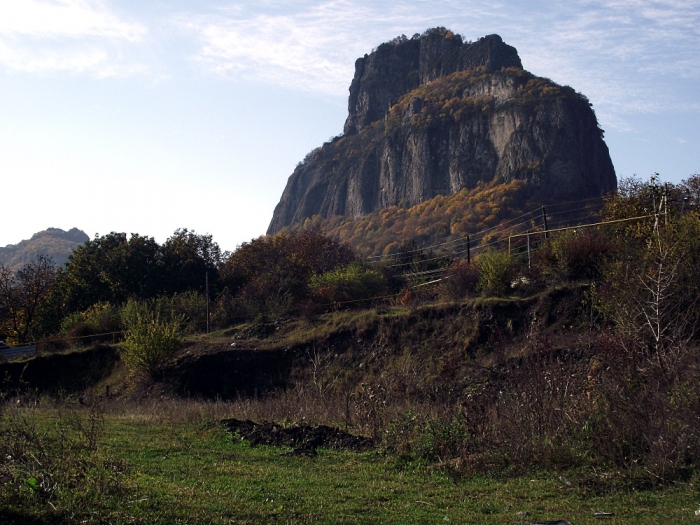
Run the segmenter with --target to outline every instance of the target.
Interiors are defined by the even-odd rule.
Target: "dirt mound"
[[[229,419],[220,421],[232,434],[237,435],[250,442],[252,446],[259,445],[287,446],[295,448],[291,455],[314,455],[317,447],[337,449],[344,449],[356,451],[365,451],[374,447],[374,441],[370,438],[351,435],[339,429],[323,425],[316,427],[305,425],[289,428],[285,428],[270,422],[255,423],[249,420],[243,421],[235,419]]]

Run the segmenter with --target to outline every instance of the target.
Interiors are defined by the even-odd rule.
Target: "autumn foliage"
[[[537,207],[539,203],[523,181],[514,180],[506,183],[480,183],[472,190],[464,189],[454,195],[439,196],[410,208],[393,206],[357,219],[337,216],[327,219],[317,216],[305,220],[302,224],[285,228],[284,232],[290,232],[316,229],[325,233],[331,238],[350,245],[362,256],[396,254],[407,239],[413,239],[420,247],[460,239],[467,235],[496,227],[512,218]]]

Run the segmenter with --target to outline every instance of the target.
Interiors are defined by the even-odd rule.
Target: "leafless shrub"
[[[479,280],[479,270],[477,266],[465,263],[460,261],[449,268],[445,279],[442,283],[442,292],[449,298],[453,300],[460,300],[472,294],[475,294]]]

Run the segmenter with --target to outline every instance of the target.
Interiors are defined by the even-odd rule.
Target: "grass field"
[[[111,408],[97,414],[99,430],[89,433],[90,412],[85,409],[6,409],[3,429],[4,447],[19,434],[7,432],[17,428],[34,429],[35,445],[50,449],[53,437],[78,445],[64,448],[52,467],[44,457],[25,448],[25,469],[14,468],[14,473],[27,476],[15,492],[10,491],[6,475],[0,519],[3,523],[137,523],[288,524],[463,523],[496,524],[565,519],[577,525],[605,522],[611,524],[698,523],[693,511],[700,507],[700,484],[696,481],[664,488],[630,491],[620,487],[602,489],[582,486],[577,472],[536,472],[528,476],[491,478],[458,476],[453,469],[406,459],[377,450],[362,453],[320,449],[314,457],[288,455],[290,448],[251,445],[230,435],[222,426],[211,423],[227,414],[227,405],[152,406]],[[596,510],[614,513],[614,517],[595,518]],[[3,472],[17,464],[4,457]],[[62,490],[58,483],[70,484],[70,491]],[[96,436],[95,448],[85,442]],[[75,470],[80,456],[84,468]],[[78,473],[60,477],[65,470]],[[44,483],[42,476],[55,484]],[[55,468],[58,473],[43,472]]]

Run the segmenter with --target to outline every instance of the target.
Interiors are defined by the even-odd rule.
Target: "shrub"
[[[605,236],[589,231],[575,231],[565,233],[556,237],[539,251],[537,258],[545,274],[564,280],[597,279],[601,277],[603,268],[607,259],[615,251],[612,243]]]
[[[181,318],[183,321],[183,330],[188,333],[195,333],[205,328],[206,324],[206,296],[196,291],[188,291],[181,293],[176,293],[168,297],[160,297],[154,301],[157,303],[156,309],[164,315],[166,320],[173,318]]]
[[[399,415],[394,421],[390,422],[383,436],[383,444],[389,450],[395,453],[431,462],[445,462],[460,457],[465,454],[469,445],[469,435],[464,419],[456,414],[451,417],[435,418],[409,410]]]
[[[167,358],[178,350],[180,342],[180,326],[184,321],[183,316],[177,316],[166,319],[154,303],[141,303],[130,300],[124,308],[122,315],[126,329],[120,352],[122,360],[133,371],[154,372],[161,368]]]
[[[67,315],[61,322],[61,331],[69,337],[70,344],[75,345],[86,344],[98,341],[105,341],[110,339],[112,335],[104,335],[121,330],[121,322],[119,310],[107,302],[100,302],[91,306],[82,312],[74,312]]]
[[[379,271],[366,265],[354,263],[349,265],[312,277],[309,285],[312,295],[316,296],[319,302],[331,304],[347,301],[361,301],[386,294],[387,284],[384,275]]]
[[[73,312],[64,317],[61,323],[61,329],[62,333],[67,333],[76,326],[85,322],[85,321],[81,312]]]
[[[679,365],[671,376],[663,363],[639,349],[634,341],[609,338],[602,341],[597,366],[590,379],[595,410],[590,418],[592,450],[598,459],[628,470],[628,476],[642,477],[654,483],[687,479],[700,470],[700,428],[697,423],[697,415],[700,411],[700,383],[697,348],[688,347],[679,348]]]
[[[504,252],[487,251],[480,255],[477,261],[477,265],[479,272],[478,288],[484,295],[503,295],[507,292],[514,277],[516,268],[514,261],[508,253]]]
[[[479,280],[479,269],[474,265],[469,264],[459,261],[449,268],[446,278],[442,284],[442,292],[451,299],[456,300],[462,299],[475,292],[477,288]]]

